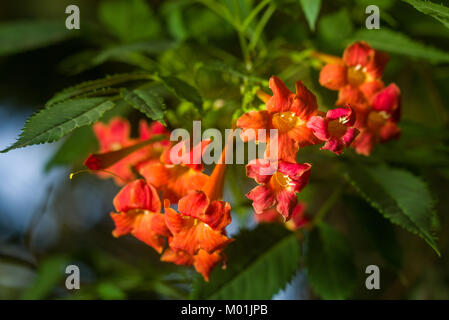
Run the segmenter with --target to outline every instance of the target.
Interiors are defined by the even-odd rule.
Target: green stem
[[[313,222],[313,225],[316,225],[322,222],[322,221],[326,215],[334,205],[339,198],[342,193],[344,189],[345,184],[343,183],[333,191],[333,192],[320,209],[316,215],[316,216]]]

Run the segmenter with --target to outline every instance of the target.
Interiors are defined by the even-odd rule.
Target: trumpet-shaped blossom
[[[353,127],[356,115],[351,107],[348,106],[334,109],[328,111],[325,117],[319,116],[314,116],[308,121],[307,125],[314,133],[317,138],[325,142],[324,146],[321,149],[332,151],[337,154],[341,154],[345,148],[351,144],[358,134],[359,130]]]
[[[256,214],[261,214],[269,210],[274,210],[283,216],[286,221],[291,218],[293,211],[297,204],[297,194],[307,185],[310,174],[311,166],[309,163],[300,164],[281,161],[277,163],[277,170],[274,170],[273,163],[260,159],[255,159],[246,166],[247,176],[255,180],[259,185],[250,191],[246,196],[254,202],[252,204]]]
[[[164,215],[160,213],[161,209],[161,204],[156,190],[142,179],[138,179],[126,185],[115,197],[113,203],[117,213],[110,213],[115,225],[115,229],[112,234],[117,237],[130,234],[152,247],[159,253],[163,250],[165,242],[165,238],[171,235],[169,230],[166,225]]]
[[[232,241],[224,233],[224,229],[231,221],[229,203],[221,201],[210,201],[204,192],[193,190],[186,196],[179,200],[178,207],[178,212],[171,208],[165,207],[165,215],[166,223],[173,236],[170,242],[170,247],[176,250],[181,250],[193,255],[202,249],[210,253],[223,248]]]
[[[107,161],[109,165],[105,165],[96,154],[91,155],[86,159],[85,164],[89,169],[94,170],[107,169],[108,172],[114,174],[113,178],[118,185],[124,184],[124,181],[131,181],[136,178],[132,168],[143,162],[159,157],[168,142],[167,140],[154,143],[154,145],[146,145],[135,150],[123,157],[121,156],[120,151],[135,146],[141,142],[149,139],[158,134],[162,134],[168,137],[168,133],[160,122],[154,122],[149,126],[145,120],[141,120],[139,127],[140,137],[137,139],[130,138],[130,126],[127,120],[119,117],[115,117],[107,124],[99,122],[93,125],[93,129],[100,146],[99,153],[112,161]],[[98,171],[97,174],[103,178],[107,178],[111,176],[106,172]],[[117,160],[111,159],[117,156]]]
[[[388,56],[381,52],[374,50],[367,43],[363,42],[357,42],[347,47],[344,52],[342,59],[336,57],[333,62],[324,66],[321,71],[319,81],[321,85],[330,89],[339,91],[339,97],[336,105],[342,105],[348,104],[362,112],[367,108],[374,93],[381,89],[383,86],[381,79],[385,66],[388,61]],[[364,119],[360,116],[360,120]]]
[[[273,159],[273,154],[270,154],[271,146],[269,133],[271,129],[277,129],[277,133],[275,136],[278,142],[278,160],[292,162],[296,162],[296,155],[299,148],[308,145],[316,144],[318,141],[306,124],[311,117],[317,114],[318,107],[315,95],[307,89],[301,81],[296,82],[296,94],[292,93],[278,77],[272,76],[269,82],[269,86],[273,93],[266,103],[266,110],[256,111],[251,111],[242,115],[237,121],[237,127],[242,128],[242,140],[247,141],[254,140],[267,143],[267,152]],[[259,129],[266,129],[266,136],[259,136],[257,130]]]
[[[139,173],[150,183],[162,192],[164,198],[169,200],[174,203],[186,195],[191,190],[197,190],[201,189],[208,179],[207,175],[201,172],[204,168],[200,160],[211,140],[205,140],[196,146],[188,153],[179,156],[180,163],[174,165],[170,158],[171,148],[166,149],[161,156],[160,161],[151,161],[143,165],[139,169]]]
[[[394,84],[390,84],[390,85],[377,93],[372,100],[372,109],[369,111],[366,122],[366,126],[362,129],[360,134],[354,141],[352,145],[359,154],[369,155],[376,143],[381,143],[400,137],[400,129],[397,124],[400,118],[400,89]]]
[[[360,132],[352,144],[358,154],[369,155],[376,144],[399,137],[401,131],[397,125],[400,115],[400,89],[394,84],[385,87],[381,79],[385,67],[388,60],[388,56],[373,49],[364,42],[356,42],[345,49],[342,59],[336,57],[323,67],[320,74],[320,84],[330,89],[340,91],[336,105],[349,105],[356,111],[356,121],[354,125]]]
[[[205,185],[199,190],[192,190],[185,196],[179,200],[177,211],[169,207],[169,200],[164,201],[166,223],[172,235],[169,239],[169,247],[162,257],[162,261],[170,261],[179,264],[193,264],[196,270],[201,273],[206,281],[208,281],[210,272],[222,259],[221,250],[225,248],[232,240],[226,236],[225,228],[231,221],[230,210],[230,206],[227,202],[220,200],[222,196],[226,166],[224,163],[226,146],[223,151],[219,162],[215,167],[210,177]]]

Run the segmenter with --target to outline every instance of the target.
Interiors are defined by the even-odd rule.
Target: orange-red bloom
[[[168,141],[157,142],[152,145],[147,145],[131,152],[126,152],[124,158],[119,151],[136,145],[140,142],[147,140],[158,134],[168,135],[168,133],[162,125],[158,122],[153,122],[149,127],[145,120],[141,120],[139,127],[140,135],[139,139],[134,139],[130,138],[130,125],[127,120],[119,117],[116,117],[110,120],[109,124],[104,124],[100,122],[94,124],[93,129],[100,145],[100,154],[107,158],[107,164],[95,154],[90,156],[86,159],[85,164],[89,169],[94,170],[107,169],[107,171],[114,174],[113,178],[117,184],[121,185],[136,178],[131,167],[137,166],[141,163],[150,159],[159,157],[163,150],[167,145]],[[100,171],[96,173],[103,178],[109,178],[110,174]]]
[[[171,235],[169,230],[166,225],[164,215],[160,213],[161,209],[161,203],[154,187],[148,184],[143,179],[138,179],[126,185],[115,197],[113,203],[115,208],[118,213],[110,213],[115,225],[115,229],[112,234],[117,237],[130,234],[152,247],[160,254],[165,246],[165,238]]]
[[[220,161],[216,166],[206,184],[199,190],[192,190],[185,196],[179,200],[177,211],[169,207],[170,204],[168,200],[164,201],[166,223],[172,235],[169,239],[169,247],[160,260],[187,265],[193,264],[196,270],[201,273],[206,281],[209,281],[209,275],[211,271],[223,258],[221,251],[233,240],[226,236],[225,228],[231,222],[230,209],[229,203],[221,200],[226,165],[224,163],[226,147],[223,151]]]
[[[160,161],[151,161],[143,165],[139,169],[139,173],[150,183],[163,193],[163,198],[168,199],[174,203],[187,194],[191,190],[197,190],[201,189],[208,179],[207,175],[201,172],[203,169],[201,162],[201,158],[211,140],[204,140],[188,153],[180,157],[181,161],[179,164],[173,164],[170,158],[170,153],[174,148],[167,148],[161,156]],[[200,159],[193,159],[198,156]]]
[[[283,216],[286,221],[291,218],[293,211],[297,204],[297,194],[307,185],[310,174],[311,166],[309,163],[300,164],[296,163],[290,163],[281,161],[277,163],[278,167],[277,170],[272,169],[274,164],[260,159],[252,160],[246,167],[247,176],[254,179],[260,185],[251,190],[246,196],[253,201],[253,207],[256,214],[261,214],[269,210],[274,210]]]
[[[342,59],[335,57],[332,62],[323,67],[320,74],[320,84],[330,89],[339,91],[337,105],[349,105],[356,111],[357,117],[354,125],[360,132],[352,144],[357,153],[369,155],[375,144],[396,138],[400,135],[400,130],[397,124],[400,114],[400,89],[394,84],[385,87],[381,79],[388,59],[387,55],[373,49],[364,42],[356,42],[345,49]]]
[[[193,255],[202,249],[210,253],[223,248],[232,241],[224,234],[224,229],[231,221],[229,203],[222,201],[210,201],[204,192],[193,190],[186,196],[181,199],[178,204],[178,212],[169,207],[165,207],[165,217],[167,225],[173,236],[170,242],[170,247],[177,250],[181,250]]]
[[[369,155],[376,143],[380,143],[399,138],[401,131],[397,124],[400,118],[400,89],[394,84],[390,84],[389,86],[380,91],[373,97],[371,110],[368,113],[366,125],[361,131],[360,135],[353,141],[353,146],[359,154]]]
[[[360,111],[364,110],[368,105],[373,93],[377,91],[383,87],[381,80],[385,66],[388,61],[388,55],[373,49],[363,41],[357,42],[347,47],[344,52],[342,59],[337,59],[332,63],[325,65],[320,72],[320,84],[332,90],[339,90],[339,97],[336,105],[342,105],[348,104]]]
[[[301,81],[296,82],[296,94],[292,93],[278,77],[274,76],[270,78],[269,85],[274,95],[266,102],[266,110],[256,111],[251,111],[241,116],[237,121],[237,127],[242,128],[242,138],[244,141],[255,140],[267,143],[267,153],[270,153],[270,129],[277,129],[278,153],[278,159],[290,162],[295,162],[297,152],[299,148],[307,145],[316,144],[318,141],[306,124],[311,117],[317,114],[318,107],[315,95],[307,89]],[[258,136],[257,129],[266,129],[266,136]]]
[[[347,107],[332,109],[327,112],[326,117],[314,116],[308,121],[307,125],[314,133],[318,139],[326,142],[321,149],[329,150],[337,154],[341,154],[346,146],[347,147],[351,144],[358,134],[359,130],[353,127],[355,120],[355,114],[350,106],[345,106]]]

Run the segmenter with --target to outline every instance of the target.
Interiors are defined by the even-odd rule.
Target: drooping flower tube
[[[226,147],[225,147],[220,158],[206,184],[199,190],[192,190],[185,196],[179,200],[177,211],[169,207],[169,201],[164,202],[166,223],[172,235],[169,239],[169,250],[160,258],[164,261],[170,261],[179,264],[193,264],[196,270],[201,273],[206,281],[208,281],[210,272],[222,259],[221,250],[225,248],[232,240],[226,236],[225,227],[231,222],[230,209],[229,203],[221,200],[223,189],[226,166],[224,162],[225,158]]]
[[[356,119],[356,114],[350,106],[333,109],[328,111],[325,117],[319,116],[314,116],[308,121],[307,125],[314,133],[317,138],[325,142],[324,146],[321,149],[332,151],[337,154],[341,154],[345,148],[349,146],[355,139],[359,132],[358,128],[353,127]]]
[[[293,211],[297,204],[297,193],[301,191],[307,184],[310,176],[311,164],[307,163],[301,164],[282,161],[277,163],[277,170],[274,163],[263,159],[254,159],[246,166],[247,176],[255,180],[259,185],[250,191],[246,196],[254,202],[252,204],[256,214],[262,214],[269,210],[274,210],[283,216],[286,222],[291,218]]]
[[[274,76],[270,78],[269,85],[274,95],[268,99],[266,105],[266,110],[255,111],[251,111],[242,115],[237,121],[237,127],[242,128],[242,139],[245,141],[255,140],[259,142],[266,142],[268,158],[275,158],[271,154],[269,129],[277,129],[277,133],[274,138],[278,141],[278,155],[277,160],[292,162],[296,162],[296,155],[299,148],[308,145],[316,144],[318,141],[306,124],[309,119],[317,113],[318,106],[315,95],[307,89],[301,81],[296,82],[296,94],[292,93],[278,77]],[[257,129],[265,129],[267,133],[261,137],[258,133]]]
[[[112,234],[117,237],[130,234],[152,247],[160,254],[165,246],[165,238],[171,235],[169,230],[166,225],[164,217],[161,213],[161,203],[155,188],[141,179],[139,179],[125,185],[115,197],[113,203],[117,213],[110,213],[115,225],[115,229]]]
[[[100,122],[94,124],[93,129],[100,145],[99,153],[92,154],[86,159],[85,164],[90,170],[96,170],[99,177],[106,178],[111,177],[111,172],[115,181],[119,186],[136,178],[132,168],[145,161],[159,157],[168,141],[155,142],[153,147],[152,139],[156,137],[168,137],[168,132],[163,125],[158,122],[153,122],[149,127],[145,120],[141,120],[139,127],[140,137],[137,139],[130,138],[130,126],[128,120],[118,117],[116,117],[110,120],[109,124],[104,124]],[[107,172],[101,171],[107,169]]]

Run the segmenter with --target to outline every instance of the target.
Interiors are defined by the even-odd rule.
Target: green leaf
[[[115,85],[132,81],[141,80],[146,80],[151,79],[151,75],[145,73],[139,72],[134,73],[126,73],[111,75],[104,78],[88,81],[79,84],[65,89],[54,96],[46,103],[47,107],[71,98],[75,98],[84,95],[102,93],[98,91]]]
[[[315,30],[315,26],[318,15],[320,10],[321,4],[321,0],[300,0],[301,5],[310,28],[313,32]]]
[[[244,230],[236,237],[236,241],[229,245],[225,252],[228,257],[227,269],[216,268],[211,275],[211,279],[208,284],[199,276],[194,282],[191,297],[195,299],[269,299],[287,284],[298,269],[300,249],[295,234],[287,230],[283,226],[272,224],[262,224],[252,231]]]
[[[149,118],[153,120],[158,120],[162,122],[164,116],[164,112],[165,106],[161,97],[147,89],[136,89],[132,91],[125,89],[121,89],[121,95],[125,101],[126,101],[135,108],[145,114]]]
[[[122,41],[129,42],[141,40],[155,37],[159,33],[161,28],[157,19],[152,10],[144,0],[121,0],[119,1],[103,1],[99,8],[99,17],[105,26],[119,37]]]
[[[414,40],[401,33],[384,28],[377,30],[361,30],[357,32],[351,40],[352,41],[356,41],[363,40],[367,42],[372,46],[377,49],[411,57],[427,60],[433,63],[438,63],[449,62],[449,53],[443,51]]]
[[[186,82],[174,76],[161,76],[160,78],[165,86],[173,92],[181,99],[187,100],[192,103],[198,107],[202,107],[203,101],[197,89]]]
[[[308,236],[306,240],[306,250],[305,255],[308,281],[316,293],[325,299],[344,299],[350,296],[354,287],[356,279],[356,270],[352,260],[352,255],[351,250],[345,238],[330,226],[321,222]]]
[[[82,163],[90,154],[98,150],[98,143],[91,126],[79,128],[73,131],[62,144],[45,165],[45,171],[48,171],[54,167],[64,165],[74,165]],[[101,118],[102,122],[108,122],[112,117],[123,116],[121,117],[128,115],[132,109],[125,101],[121,100],[116,102],[114,108],[106,112]]]
[[[331,44],[332,46],[340,48],[342,45],[344,40],[348,38],[352,34],[354,27],[352,23],[351,17],[347,9],[343,8],[337,12],[325,15],[320,20],[318,26],[318,32],[324,43],[328,45]]]
[[[434,234],[439,221],[433,209],[434,200],[426,184],[418,177],[407,171],[392,168],[385,166],[366,166],[358,164],[352,164],[347,166],[345,175],[348,181],[361,193],[364,198],[386,218],[392,222],[421,237],[440,255]]]
[[[421,12],[434,18],[444,24],[449,29],[449,8],[440,4],[429,2],[431,1],[413,0],[401,0],[411,5],[416,9]]]
[[[75,163],[79,163],[87,158],[88,155],[94,152],[98,149],[98,144],[93,131],[91,127],[83,127],[74,131],[64,142],[61,146],[47,163],[45,167],[45,171],[48,171],[54,167],[61,165],[67,165]]]
[[[49,21],[19,21],[15,22],[0,23],[0,56],[13,54],[25,51],[42,47],[64,40],[77,34],[77,32],[73,32],[66,29],[63,22]]]
[[[77,128],[89,125],[101,118],[104,113],[114,107],[114,103],[104,98],[82,98],[84,99],[68,100],[44,109],[40,111],[28,119],[17,141],[11,146],[1,151],[3,153],[14,149],[32,145],[57,141],[65,135]]]
[[[393,225],[387,220],[378,214],[377,210],[370,206],[369,204],[359,197],[353,196],[345,197],[344,202],[359,220],[362,226],[362,231],[370,241],[374,247],[387,262],[397,270],[401,269],[403,253],[397,238]]]

